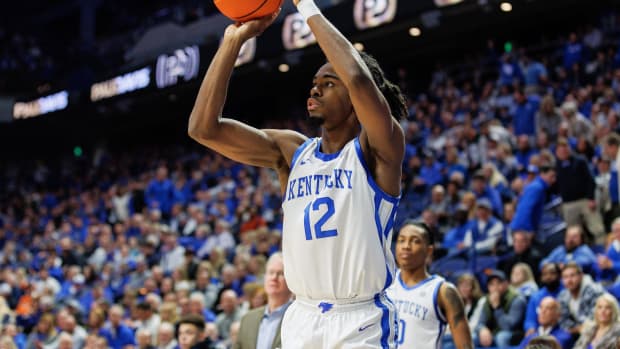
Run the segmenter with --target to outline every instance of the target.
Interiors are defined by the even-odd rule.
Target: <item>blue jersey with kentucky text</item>
[[[442,277],[434,275],[411,287],[407,286],[402,280],[399,270],[396,275],[396,280],[387,290],[387,294],[394,304],[398,312],[399,322],[397,339],[398,347],[403,348],[430,349],[441,348],[441,338],[445,332],[446,324],[445,318],[441,312],[437,302],[438,293],[441,286],[445,281]]]
[[[338,153],[326,154],[321,152],[321,138],[312,138],[297,149],[293,158],[286,190],[283,199],[283,258],[285,275],[289,288],[299,297],[318,300],[333,299],[370,298],[387,288],[393,281],[395,262],[390,248],[393,224],[399,199],[383,192],[374,181],[365,162],[358,138],[351,140]]]

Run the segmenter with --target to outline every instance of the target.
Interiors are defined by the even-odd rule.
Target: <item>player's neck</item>
[[[425,268],[418,268],[420,269],[408,270],[401,270],[401,278],[404,283],[408,286],[412,286],[417,284],[427,279],[430,275]]]
[[[349,142],[359,134],[357,129],[346,128],[338,127],[340,128],[329,129],[323,128],[321,138],[321,148],[320,150],[322,153],[329,154],[335,153],[339,151]]]

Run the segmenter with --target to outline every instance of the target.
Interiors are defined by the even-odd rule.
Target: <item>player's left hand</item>
[[[278,16],[281,10],[280,7],[277,11],[270,15],[246,22],[242,23],[238,22],[232,25],[230,25],[226,28],[225,35],[234,35],[240,38],[244,41],[257,36],[261,35],[275,20]]]

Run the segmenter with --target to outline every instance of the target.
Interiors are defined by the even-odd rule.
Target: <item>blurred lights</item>
[[[502,2],[500,5],[500,9],[504,12],[508,12],[512,11],[512,4],[509,2]]]
[[[278,66],[278,70],[283,73],[285,73],[289,71],[290,69],[289,65],[283,63]]]
[[[421,35],[421,31],[420,28],[416,27],[413,27],[409,29],[409,35],[414,36],[412,37],[417,37]]]
[[[363,51],[365,47],[364,46],[362,43],[358,42],[354,43],[353,45],[357,51]]]

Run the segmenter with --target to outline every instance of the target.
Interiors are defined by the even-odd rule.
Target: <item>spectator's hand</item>
[[[535,333],[536,332],[535,328],[531,328],[529,329],[525,332],[524,338],[525,337],[526,337],[530,335]]]
[[[612,262],[607,256],[603,255],[600,255],[597,257],[597,261],[599,268],[604,270],[606,269],[610,269],[612,266]]]
[[[486,347],[490,347],[493,343],[493,336],[491,332],[488,328],[485,327],[480,330],[479,335],[479,339],[481,346]]]

